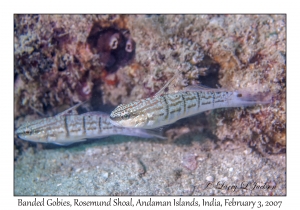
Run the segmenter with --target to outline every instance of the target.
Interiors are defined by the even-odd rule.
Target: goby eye
[[[26,134],[30,134],[31,133],[29,129],[27,129],[23,132]]]
[[[124,114],[122,118],[125,120],[129,119],[130,117],[130,115],[129,114],[125,114],[125,116]]]

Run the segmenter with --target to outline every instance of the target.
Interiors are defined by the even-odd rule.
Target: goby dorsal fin
[[[165,94],[174,93],[182,90],[182,85],[181,85],[183,80],[184,80],[182,75],[180,71],[176,71],[173,77],[153,96],[156,97],[157,97]]]
[[[78,112],[76,110],[78,107],[85,103],[86,102],[81,102],[77,104],[62,112],[56,115],[56,116],[60,116],[73,115],[78,115]]]

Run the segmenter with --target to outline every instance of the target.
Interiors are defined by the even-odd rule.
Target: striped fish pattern
[[[115,125],[133,128],[139,128],[150,129],[160,127],[174,122],[180,119],[187,117],[209,110],[218,108],[235,107],[254,105],[260,103],[267,103],[262,101],[259,101],[257,97],[237,91],[228,91],[221,89],[187,87],[185,91],[181,91],[174,93],[164,94],[141,100],[135,101],[126,105],[121,104],[111,113],[110,117]]]
[[[100,112],[89,112],[79,115],[59,115],[52,117],[42,119],[33,121],[29,123],[26,123],[17,129],[16,133],[20,139],[42,143],[52,143],[62,145],[68,145],[77,142],[83,141],[89,138],[102,138],[107,136],[116,135],[123,135],[143,137],[147,138],[151,137],[155,137],[162,138],[162,137],[153,133],[140,129],[133,129],[121,127],[116,126],[112,124],[108,114]]]

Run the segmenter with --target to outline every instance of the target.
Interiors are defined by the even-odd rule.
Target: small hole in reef
[[[242,97],[242,94],[239,93],[237,96],[238,97]]]
[[[121,29],[116,27],[102,27],[100,22],[96,22],[92,27],[89,35],[87,39],[87,43],[91,51],[95,54],[100,54],[100,61],[108,72],[114,72],[118,70],[118,68],[127,65],[134,58],[135,52],[135,41],[131,38],[129,30],[125,29]],[[126,32],[124,35],[124,30]]]
[[[202,61],[198,64],[197,65],[198,68],[207,68],[207,72],[205,76],[201,76],[201,74],[198,78],[202,85],[214,88],[217,87],[221,87],[221,85],[219,83],[219,75],[220,65],[207,55],[205,55]]]

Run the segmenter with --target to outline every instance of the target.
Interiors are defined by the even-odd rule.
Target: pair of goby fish
[[[125,105],[121,104],[110,115],[100,112],[89,112],[79,115],[74,111],[80,104],[73,107],[53,117],[46,118],[26,123],[16,130],[18,137],[22,139],[35,142],[52,143],[62,145],[67,145],[92,138],[94,139],[114,135],[124,135],[148,138],[154,137],[159,138],[166,138],[152,130],[175,122],[181,119],[206,111],[219,108],[236,107],[250,106],[258,104],[265,104],[270,102],[270,100],[263,100],[260,94],[251,94],[246,91],[228,91],[224,89],[217,89],[198,86],[189,86],[181,90],[165,92],[166,88],[171,87],[170,84],[174,81],[175,75],[160,91],[152,97],[135,101]]]

